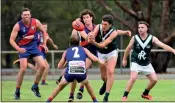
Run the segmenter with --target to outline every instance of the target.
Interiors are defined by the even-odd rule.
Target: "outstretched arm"
[[[166,50],[175,54],[175,49],[174,49],[169,46],[165,44],[160,41],[159,40],[159,39],[154,36],[153,37],[153,43],[162,48]]]
[[[85,52],[89,58],[95,62],[98,62],[100,64],[105,64],[100,60],[88,50],[89,49],[84,48]]]
[[[132,37],[129,44],[128,45],[125,51],[122,63],[124,67],[127,65],[127,58],[133,46],[134,42],[134,37]]]
[[[60,69],[64,68],[64,66],[66,62],[65,55],[66,57],[66,50],[63,54],[61,59],[59,63],[58,64],[58,68]]]
[[[118,35],[126,35],[131,36],[131,31],[127,30],[126,31],[120,30],[116,30],[118,33]]]
[[[48,37],[47,41],[56,49],[58,49],[58,46],[54,43],[52,38]]]

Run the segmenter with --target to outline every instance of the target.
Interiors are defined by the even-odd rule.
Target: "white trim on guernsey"
[[[150,41],[152,39],[152,35],[151,34],[143,44],[142,40],[137,36],[139,35],[135,35],[136,40],[139,42],[140,46],[144,49]]]

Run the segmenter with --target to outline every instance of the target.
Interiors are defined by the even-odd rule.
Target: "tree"
[[[137,31],[137,22],[141,20],[145,21],[149,23],[150,27],[149,29],[154,33],[160,35],[157,35],[160,40],[170,46],[174,46],[173,45],[175,38],[175,31],[173,31],[174,26],[171,24],[170,17],[170,8],[172,4],[173,6],[174,1],[172,0],[152,1],[154,0],[131,0],[126,2],[128,3],[129,1],[130,5],[130,8],[125,5],[122,4],[120,0],[107,1],[103,0],[97,0],[98,4],[99,3],[114,16],[115,20],[116,19],[131,30],[133,33],[134,35]],[[152,64],[154,68],[157,73],[162,73],[166,72],[167,67],[171,56],[171,54],[167,52],[156,52],[151,54],[151,58]],[[110,5],[109,7],[109,2],[112,2],[116,4],[116,7],[118,7],[131,17],[134,19],[126,20],[122,18],[114,11],[113,10]],[[160,5],[160,8],[154,6]],[[153,14],[153,8],[156,13]],[[159,21],[157,22],[156,20],[158,17]],[[159,13],[160,13],[161,10],[161,14],[156,14]],[[157,15],[161,15],[162,16],[157,16]],[[130,23],[132,20],[132,24]],[[142,5],[145,4],[147,5]],[[159,25],[161,26],[156,26]],[[161,8],[162,6],[162,10]]]

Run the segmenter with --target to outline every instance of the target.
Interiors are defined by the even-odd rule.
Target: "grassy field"
[[[159,80],[157,84],[152,90],[150,93],[153,97],[154,100],[152,101],[175,101],[175,80]],[[21,90],[21,100],[18,101],[27,101],[25,102],[34,101],[46,101],[49,96],[53,90],[56,86],[55,81],[48,81],[49,85],[48,86],[44,86],[40,85],[40,92],[42,97],[40,98],[35,97],[32,91],[31,92],[31,88],[33,81],[24,81]],[[12,101],[16,101],[13,96],[15,89],[15,81],[2,81],[1,98],[3,102],[8,101],[8,102]],[[144,89],[147,84],[148,80],[137,80],[132,90],[129,95],[128,101],[148,101],[141,98],[141,95]],[[109,101],[120,101],[124,91],[127,80],[116,80],[114,84],[111,92],[109,97]],[[103,100],[103,96],[99,95],[98,93],[100,86],[101,88],[102,81],[100,80],[91,80],[90,82],[93,88],[95,93],[98,100],[98,101],[102,101]],[[52,101],[65,101],[65,103],[68,99],[70,87],[69,85]],[[83,101],[92,101],[85,89],[83,100],[77,100],[76,97],[74,101],[78,102]],[[77,92],[78,88],[76,91]]]

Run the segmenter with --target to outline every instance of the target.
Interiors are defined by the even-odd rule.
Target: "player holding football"
[[[72,31],[72,34],[75,34],[76,33],[80,35],[81,37],[80,47],[81,46],[87,48],[90,52],[96,56],[97,55],[97,51],[95,46],[91,44],[90,45],[87,41],[88,33],[94,30],[95,26],[94,21],[95,17],[94,13],[91,10],[85,9],[81,12],[80,13],[80,18],[77,19],[77,21],[81,21],[84,25],[85,27],[83,31],[79,31],[78,33],[75,29]],[[74,99],[74,92],[76,87],[76,83],[78,82],[74,81],[71,85],[71,90],[69,98],[69,102],[73,101]],[[77,94],[77,99],[82,99],[84,90],[84,86],[85,85],[81,84],[79,91]],[[90,58],[86,58],[86,69],[89,69],[92,65],[93,62],[92,61]],[[61,80],[61,79],[62,78],[58,79]]]
[[[106,65],[102,64],[100,65],[101,77],[104,82],[101,88],[100,89],[99,94],[102,95],[105,93],[105,95],[103,99],[104,102],[108,102],[108,98],[114,81],[114,73],[115,67],[117,63],[118,52],[117,49],[116,39],[117,35],[125,35],[131,36],[131,32],[127,30],[127,31],[120,30],[116,30],[114,26],[113,25],[113,17],[110,15],[104,15],[102,18],[102,23],[96,26],[96,27],[93,32],[90,32],[88,39],[89,42],[97,47],[97,50],[98,58],[106,63]]]
[[[159,39],[149,33],[148,34],[148,30],[149,24],[144,21],[140,21],[139,23],[138,21],[138,34],[137,34],[131,38],[130,42],[125,51],[122,63],[124,67],[127,65],[127,58],[132,48],[133,50],[131,58],[131,66],[130,70],[131,70],[130,74],[130,78],[128,82],[124,93],[122,99],[122,101],[127,101],[128,95],[134,83],[137,78],[138,73],[143,73],[149,80],[149,82],[146,88],[141,96],[141,97],[146,99],[151,100],[153,99],[151,95],[149,95],[150,90],[154,87],[157,82],[157,76],[150,62],[149,57],[153,44],[154,44],[166,50],[175,54],[175,49],[174,49],[158,40]]]
[[[30,56],[32,56],[34,61],[38,64],[38,70],[36,74],[36,79],[35,77],[34,83],[31,89],[37,97],[41,97],[39,90],[38,84],[41,79],[43,72],[45,68],[45,64],[44,60],[41,55],[42,55],[38,48],[37,43],[38,38],[37,38],[36,34],[36,30],[38,29],[42,32],[44,40],[43,41],[43,46],[47,52],[46,41],[46,32],[39,20],[35,19],[36,18],[31,18],[31,14],[29,9],[28,8],[24,8],[21,15],[22,19],[15,24],[11,33],[10,40],[10,44],[19,52],[20,64],[20,68],[19,72],[17,76],[16,87],[15,95],[15,99],[20,99],[20,90],[25,72],[27,67],[27,58]],[[18,37],[18,45],[15,41],[16,37]]]
[[[64,52],[60,61],[58,64],[58,68],[63,68],[65,63],[67,62],[67,66],[64,75],[61,80],[57,87],[54,89],[52,93],[49,97],[47,101],[47,102],[51,102],[59,93],[60,91],[64,89],[65,86],[71,82],[75,81],[75,80],[80,83],[83,83],[85,86],[93,101],[93,102],[97,102],[97,100],[93,92],[92,87],[91,87],[89,82],[87,78],[86,69],[85,67],[86,63],[85,64],[87,56],[92,60],[101,64],[103,64],[103,62],[102,62],[87,49],[83,47],[79,46],[80,42],[80,39],[76,32],[71,35],[70,42],[71,47],[69,48]]]

